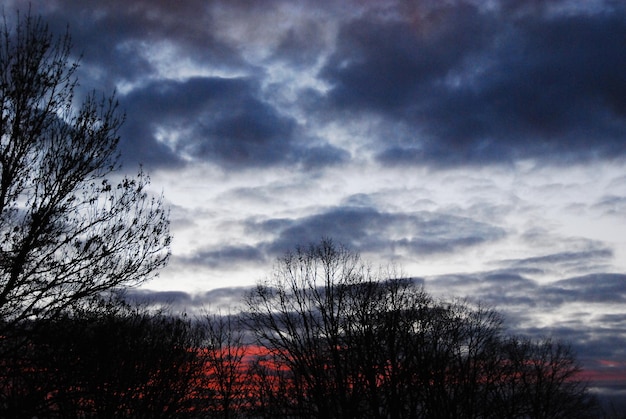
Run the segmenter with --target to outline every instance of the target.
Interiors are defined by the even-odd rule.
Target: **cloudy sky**
[[[516,332],[555,336],[572,342],[596,386],[626,392],[626,5],[618,0],[266,0],[257,2],[238,0],[30,0],[34,12],[45,17],[56,32],[69,25],[77,53],[82,53],[81,87],[116,93],[127,115],[122,144],[125,169],[132,173],[141,162],[151,174],[155,192],[163,192],[172,210],[173,253],[170,266],[143,291],[192,306],[207,301],[219,306],[240,297],[243,289],[269,274],[276,257],[297,245],[329,237],[358,251],[373,264],[397,263],[407,276],[421,278],[430,293],[479,299],[505,313],[510,327]],[[28,5],[26,0],[5,0],[5,14]]]

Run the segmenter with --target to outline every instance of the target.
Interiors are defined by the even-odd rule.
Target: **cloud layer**
[[[107,2],[59,0],[37,5],[59,31],[68,22],[78,51],[83,51],[83,76],[89,86],[117,89],[130,118],[124,138],[129,157],[139,154],[144,165],[174,165],[190,159],[208,161],[230,169],[242,166],[292,165],[321,166],[362,158],[361,154],[354,155],[323,129],[360,119],[373,124],[367,136],[353,140],[382,164],[446,166],[507,163],[529,158],[565,164],[574,162],[623,157],[626,152],[622,135],[626,127],[626,82],[623,75],[626,64],[622,42],[626,34],[626,9],[617,2],[489,2],[397,2],[347,3],[343,7],[323,2],[293,2],[271,1],[254,7],[239,2],[187,1],[174,6],[162,1]]]

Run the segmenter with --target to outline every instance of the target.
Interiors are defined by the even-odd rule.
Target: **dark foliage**
[[[23,350],[3,359],[3,373],[0,379],[1,396],[0,415],[4,417],[78,417],[103,418],[120,417],[147,418],[183,416],[190,412],[193,405],[190,395],[198,375],[202,370],[202,361],[198,355],[201,335],[190,321],[161,313],[153,313],[118,302],[101,302],[97,308],[70,312],[28,328],[33,332]]]

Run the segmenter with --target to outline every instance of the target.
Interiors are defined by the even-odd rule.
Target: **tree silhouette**
[[[257,336],[257,344],[266,348],[270,362],[259,360],[258,374],[273,379],[282,395],[265,385],[263,398],[271,403],[267,410],[274,416],[309,418],[530,418],[593,417],[598,412],[585,384],[577,378],[579,368],[574,355],[566,345],[546,340],[534,341],[506,335],[500,315],[492,309],[460,300],[451,301],[437,300],[425,293],[421,285],[391,270],[374,274],[357,254],[323,239],[319,244],[297,249],[279,260],[273,276],[256,287],[247,300],[247,325]],[[275,406],[277,401],[291,409],[282,411]]]
[[[545,338],[537,340],[521,337],[509,337],[502,342],[501,347],[503,363],[494,393],[499,401],[495,406],[498,415],[508,417],[557,418],[591,418],[600,416],[596,402],[587,392],[587,384],[575,378],[581,369],[571,349],[568,345]]]
[[[112,417],[153,418],[189,417],[197,403],[192,397],[203,372],[204,360],[199,356],[202,340],[201,332],[190,320],[164,312],[151,312],[139,307],[130,306],[122,301],[94,301],[91,307],[65,312],[53,319],[37,319],[39,332],[32,335],[24,349],[10,357],[3,357],[3,369],[0,375],[0,417],[77,417],[108,418]]]
[[[0,335],[6,336],[20,321],[54,317],[68,307],[90,297],[111,289],[145,281],[166,262],[169,254],[169,231],[168,214],[159,198],[150,198],[147,192],[148,178],[141,170],[136,177],[119,177],[118,130],[123,121],[114,97],[98,99],[95,93],[88,95],[80,105],[76,105],[76,71],[79,64],[70,59],[71,41],[68,33],[61,37],[54,37],[41,18],[19,14],[13,27],[5,18],[0,33],[0,235]]]
[[[333,245],[331,241],[325,240],[319,245],[306,248],[297,248],[295,252],[286,254],[279,262],[272,278],[265,283],[258,285],[248,299],[248,323],[257,336],[259,345],[267,347],[279,363],[289,369],[296,393],[301,397],[296,401],[298,410],[319,418],[348,417],[359,414],[355,409],[352,387],[349,381],[348,369],[349,359],[346,355],[342,321],[348,302],[348,291],[351,285],[359,283],[367,272],[358,255]]]
[[[248,394],[250,388],[245,357],[247,348],[245,343],[243,330],[239,324],[239,319],[231,314],[225,315],[218,313],[205,315],[201,320],[200,327],[203,339],[203,347],[201,357],[204,362],[203,380],[201,384],[203,391],[202,404],[206,404],[205,410],[208,417],[231,419],[243,417],[249,401]]]

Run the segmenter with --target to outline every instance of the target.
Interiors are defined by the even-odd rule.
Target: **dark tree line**
[[[72,309],[53,319],[34,320],[30,337],[23,349],[3,358],[0,379],[0,417],[172,417],[251,418],[587,418],[601,415],[584,382],[579,379],[580,368],[569,346],[549,339],[534,340],[507,334],[497,311],[460,300],[448,301],[433,298],[411,280],[396,276],[390,271],[374,274],[354,253],[325,241],[281,258],[272,278],[256,287],[248,296],[246,311],[237,315],[212,314],[194,319],[129,305],[120,300],[102,301],[88,308]]]
[[[39,320],[27,343],[20,351],[4,357],[0,377],[0,417],[60,417],[64,418],[95,417],[109,418],[116,417],[175,417],[193,407],[190,392],[198,373],[202,370],[201,360],[194,352],[200,346],[199,335],[187,320],[161,312],[152,313],[119,301],[94,301],[92,308],[64,313],[54,319]]]
[[[580,368],[569,346],[548,339],[534,340],[506,334],[499,314],[493,310],[461,301],[440,301],[425,293],[422,287],[391,272],[373,273],[357,255],[325,239],[320,244],[298,249],[281,260],[272,278],[257,287],[248,300],[248,323],[259,345],[266,348],[271,361],[265,363],[265,375],[278,377],[286,382],[276,386],[272,399],[277,406],[264,417],[278,417],[280,412],[286,417],[329,418],[573,418],[596,417],[598,413],[585,384],[576,377]]]

